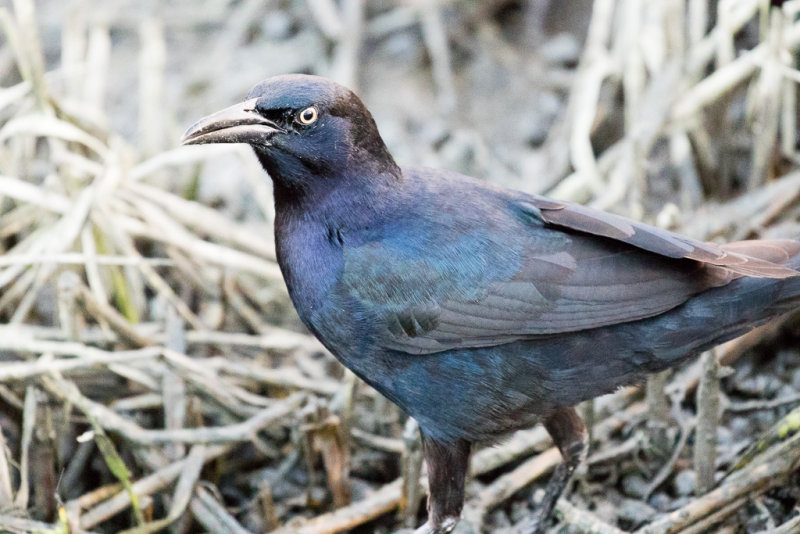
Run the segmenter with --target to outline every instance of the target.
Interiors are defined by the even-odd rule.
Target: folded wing
[[[678,306],[696,294],[742,275],[781,278],[799,274],[779,263],[800,251],[800,244],[790,241],[750,242],[720,246],[700,242],[626,218],[577,205],[532,196],[510,202],[506,219],[496,216],[483,227],[467,226],[458,229],[463,238],[450,243],[406,240],[400,248],[390,243],[370,243],[371,253],[355,255],[348,263],[349,294],[369,303],[378,342],[385,347],[419,355],[453,349],[491,346],[538,336],[588,329],[652,317]],[[429,228],[419,234],[436,234],[436,228]]]

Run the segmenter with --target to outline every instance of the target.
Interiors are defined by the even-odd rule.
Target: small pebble
[[[762,374],[750,377],[735,384],[735,389],[741,392],[758,398],[765,397],[772,397],[780,388],[782,384],[776,377],[768,375]]]
[[[498,509],[488,515],[486,521],[487,525],[491,525],[492,529],[506,528],[511,526],[511,523],[507,514],[502,509]]]
[[[668,495],[664,493],[656,493],[650,497],[649,504],[659,512],[666,512],[672,510],[674,505],[674,500]]]
[[[622,483],[624,494],[631,497],[644,497],[648,484],[648,482],[643,477],[637,474],[624,476]]]
[[[555,36],[542,44],[538,51],[541,56],[549,63],[555,65],[573,65],[577,63],[579,59],[581,51],[581,46],[575,36],[566,33],[562,33]]]
[[[674,487],[677,494],[681,496],[688,496],[694,494],[697,482],[697,475],[695,471],[690,469],[686,469],[677,474],[674,479]]]
[[[697,498],[694,496],[685,496],[676,498],[671,501],[669,511],[678,509],[682,508],[690,503]]]
[[[520,501],[516,501],[512,503],[511,510],[509,514],[509,517],[512,523],[516,523],[529,516],[533,513],[527,502],[524,500]],[[541,493],[540,501],[544,494],[544,490],[540,489],[536,491]]]
[[[733,443],[734,439],[732,431],[728,428],[724,426],[719,426],[717,429],[717,443],[718,447],[729,447]]]
[[[628,523],[626,526],[635,528],[651,519],[656,515],[657,511],[642,501],[631,499],[625,499],[620,505],[618,509],[618,515],[620,520]]]
[[[744,437],[748,437],[753,435],[753,424],[747,417],[741,416],[736,416],[731,418],[728,428],[732,433],[735,436],[740,439]]]

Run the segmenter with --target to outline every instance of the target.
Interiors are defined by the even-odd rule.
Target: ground
[[[274,73],[305,72],[329,76],[353,88],[365,100],[398,163],[451,169],[510,187],[594,205],[709,240],[800,236],[800,175],[797,171],[797,1],[769,9],[765,2],[638,1],[421,1],[359,0],[139,2],[18,0],[0,6],[0,498],[0,532],[116,532],[142,525],[140,532],[170,528],[176,532],[389,532],[424,521],[416,428],[393,406],[349,374],[298,324],[273,258],[271,184],[246,147],[178,147],[181,134],[195,119],[242,99],[252,85]],[[558,507],[558,532],[797,532],[800,528],[798,409],[800,402],[800,322],[790,316],[720,349],[721,393],[696,394],[715,385],[697,362],[643,388],[628,388],[581,408],[593,421],[589,464]],[[559,459],[540,427],[476,452],[461,532],[522,532],[548,473]],[[697,489],[702,470],[711,472],[713,492]],[[697,407],[709,401],[719,426]],[[698,434],[717,437],[703,453]]]

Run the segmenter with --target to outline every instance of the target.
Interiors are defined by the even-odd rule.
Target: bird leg
[[[422,432],[422,441],[426,459],[429,490],[427,507],[428,513],[428,520],[426,524],[416,530],[415,534],[446,534],[452,531],[459,519],[464,501],[464,486],[471,446],[469,442],[462,440],[451,442],[443,442],[432,439]]]
[[[564,461],[557,466],[547,485],[544,498],[539,508],[538,519],[534,528],[534,534],[544,532],[550,521],[555,505],[571,478],[576,468],[585,459],[588,449],[588,434],[584,424],[574,407],[568,408],[559,408],[544,420],[544,426],[561,452]]]

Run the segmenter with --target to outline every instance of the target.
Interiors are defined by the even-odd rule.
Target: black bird
[[[352,91],[319,76],[289,75],[267,79],[254,87],[245,101],[200,120],[185,133],[183,144],[248,143],[274,182],[277,257],[292,300],[302,321],[342,363],[416,419],[421,427],[429,477],[428,521],[417,533],[450,533],[461,514],[470,445],[491,440],[542,421],[565,459],[550,481],[538,524],[542,529],[571,473],[586,453],[586,430],[574,407],[577,403],[643,379],[646,374],[673,367],[693,355],[746,332],[773,317],[800,308],[800,241],[749,241],[718,245],[704,243],[609,213],[494,186],[448,171],[399,167],[389,153],[368,110]]]

